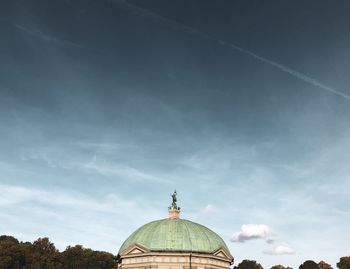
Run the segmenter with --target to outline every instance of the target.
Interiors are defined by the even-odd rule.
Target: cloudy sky
[[[82,244],[87,247],[116,253],[126,237],[138,227],[149,221],[166,217],[172,191],[177,190],[183,217],[203,224],[217,232],[227,243],[237,264],[243,259],[255,259],[267,268],[275,264],[283,264],[297,268],[305,259],[324,260],[335,266],[340,257],[350,254],[349,211],[350,167],[350,18],[350,1],[301,1],[219,0],[215,1],[189,0],[166,1],[162,0],[4,0],[0,6],[0,234],[10,234],[25,242],[47,235],[61,251],[68,245]]]

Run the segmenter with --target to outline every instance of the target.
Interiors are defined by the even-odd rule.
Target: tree
[[[253,260],[244,260],[236,266],[235,265],[234,269],[263,269],[262,265]]]
[[[319,268],[322,269],[333,269],[332,266],[324,261],[320,261],[318,264]]]
[[[317,263],[311,260],[308,260],[306,261],[298,267],[300,268],[298,269],[319,269],[319,267]]]
[[[94,261],[96,265],[96,268],[103,269],[109,269],[113,268],[117,265],[117,261],[115,256],[109,253],[105,252],[98,251],[94,251]]]
[[[87,268],[88,266],[88,262],[86,258],[86,253],[84,256],[84,250],[82,246],[81,245],[77,245],[73,247],[69,246],[66,249],[62,254],[62,259],[63,269],[78,268]]]
[[[7,243],[13,242],[11,243],[17,244],[20,242],[15,238],[11,236],[3,235],[1,235],[0,238],[0,244],[8,242]]]
[[[28,242],[19,242],[15,237],[3,235],[5,236],[0,236],[0,269],[70,269],[108,269],[117,268],[117,257],[107,252],[97,251],[78,245],[74,246],[75,247],[68,246],[65,251],[61,253],[55,248],[54,244],[50,242],[48,238],[40,238],[32,243]]]
[[[290,267],[285,267],[282,265],[275,265],[270,268],[272,269],[293,269]]]
[[[344,256],[346,257],[341,257],[339,262],[336,264],[339,269],[350,269],[350,256]]]
[[[0,236],[0,268],[5,269],[18,269],[23,267],[25,263],[25,259],[23,250],[22,250],[18,240],[11,236],[2,235],[4,236]]]
[[[88,248],[84,248],[80,245],[73,246],[75,247],[68,246],[62,254],[62,259],[63,269],[79,268],[100,269],[111,269],[115,267],[117,263],[115,256],[109,253],[105,252],[98,251],[94,251]]]
[[[50,242],[48,238],[39,238],[32,244],[28,242],[20,244],[25,254],[25,263],[27,268],[36,269],[61,269],[60,253],[55,247],[53,243]]]

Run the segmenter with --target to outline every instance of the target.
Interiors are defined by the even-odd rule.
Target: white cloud
[[[273,250],[269,250],[263,251],[264,254],[273,255],[291,255],[295,254],[295,251],[291,248],[287,246],[283,245],[278,245],[280,246],[276,246]]]
[[[241,226],[241,230],[238,232],[234,233],[230,240],[233,242],[244,242],[248,240],[257,239],[266,239],[269,243],[271,239],[270,237],[272,234],[271,230],[267,225],[261,224],[245,224]]]
[[[205,214],[210,215],[216,213],[218,210],[218,208],[211,204],[209,204],[201,211]]]

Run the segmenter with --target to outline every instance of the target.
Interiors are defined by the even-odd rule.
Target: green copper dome
[[[214,232],[202,225],[183,219],[162,219],[145,224],[130,235],[120,248],[119,254],[133,244],[138,244],[150,250],[157,251],[175,251],[188,252],[211,253],[220,248],[223,248],[229,252],[225,242]]]

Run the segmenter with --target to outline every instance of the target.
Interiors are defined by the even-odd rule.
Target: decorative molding
[[[197,269],[197,266],[192,266],[190,267],[189,265],[185,265],[184,264],[183,269]]]
[[[220,248],[213,252],[213,255],[216,256],[226,258],[232,260],[233,258],[233,256],[223,248]]]
[[[137,255],[142,254],[149,252],[149,250],[141,245],[138,244],[134,244],[130,246],[121,253],[121,256],[133,255]]]

